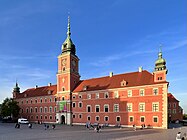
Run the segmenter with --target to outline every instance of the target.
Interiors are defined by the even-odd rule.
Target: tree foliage
[[[3,102],[1,106],[1,109],[0,113],[1,111],[1,116],[3,117],[12,116],[10,117],[14,118],[18,117],[20,109],[19,105],[18,107],[18,102],[13,100],[13,98],[6,98]]]

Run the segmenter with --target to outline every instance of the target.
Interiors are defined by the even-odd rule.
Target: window
[[[120,116],[117,116],[116,119],[117,122],[120,122]]]
[[[63,97],[62,95],[62,101],[66,100],[65,99],[64,95]]]
[[[30,113],[34,112],[33,111],[32,106],[30,109]]]
[[[40,117],[41,121],[42,119],[42,114]]]
[[[20,102],[23,104],[23,101]]]
[[[26,100],[27,105],[28,104],[28,100]]]
[[[104,105],[104,112],[109,112],[109,105],[107,104],[108,105]]]
[[[130,122],[133,122],[134,120],[133,116],[130,116],[129,119]]]
[[[171,109],[168,110],[169,114],[171,114]]]
[[[35,113],[39,112],[38,111],[38,108],[36,106],[35,108]]]
[[[173,103],[173,107],[176,108],[176,103]]]
[[[91,99],[91,94],[88,94],[87,97],[87,99]]]
[[[57,112],[57,108],[55,106],[54,108],[54,112]]]
[[[52,113],[52,107],[50,105],[49,110],[49,112]]]
[[[128,95],[126,96],[131,97],[132,97],[132,90],[128,90]]]
[[[65,87],[62,87],[62,91],[65,91]]]
[[[79,107],[82,108],[82,102],[79,102]]]
[[[91,106],[89,104],[87,107],[87,112],[91,112]]]
[[[82,97],[82,95],[79,95],[80,100]]]
[[[95,120],[98,121],[99,121],[99,116],[96,116]]]
[[[99,97],[99,93],[96,93],[96,94],[95,98],[98,99]]]
[[[52,98],[50,98],[50,102],[52,102]]]
[[[162,77],[158,77],[158,80],[162,80]]]
[[[77,98],[75,97],[77,96],[73,95],[73,99]]]
[[[47,113],[47,107],[44,108],[45,113]]]
[[[82,118],[82,114],[79,114],[79,118],[81,119]]]
[[[52,116],[50,115],[49,119],[52,119]]]
[[[132,103],[127,103],[127,112],[132,112]]]
[[[153,112],[158,112],[159,110],[159,103],[152,103]]]
[[[47,102],[47,98],[45,98],[45,104]]]
[[[139,111],[141,112],[145,112],[145,103],[139,103]]]
[[[28,107],[26,110],[26,113],[30,112],[29,111]]]
[[[153,93],[154,95],[158,95],[158,89],[156,87],[154,90],[153,88]]]
[[[40,108],[40,112],[42,113],[43,112],[43,108],[41,106]]]
[[[37,99],[35,99],[35,103],[37,103]]]
[[[30,101],[31,105],[32,103],[32,98]]]
[[[100,107],[101,106],[97,105],[95,107],[95,112],[100,112]]]
[[[73,109],[75,106],[76,108],[76,103],[74,101],[72,104]]]
[[[104,98],[109,98],[109,93],[107,92],[104,93]]]
[[[87,116],[87,120],[90,121],[91,119],[91,117],[89,116]]]
[[[145,122],[145,117],[143,116],[140,117],[140,122]]]
[[[168,104],[169,108],[171,108],[171,103]]]
[[[108,115],[107,117],[106,115],[104,118],[104,122],[105,120],[107,122],[109,119]]]
[[[156,123],[158,122],[158,117],[157,116],[153,116],[153,122]]]
[[[72,117],[75,118],[76,117],[74,113]]]
[[[38,119],[38,115],[37,114],[36,119]]]
[[[47,119],[47,116],[45,116],[45,119]]]
[[[173,109],[173,114],[176,114],[176,109]]]
[[[119,104],[114,104],[114,112],[119,112]]]
[[[56,96],[54,99],[55,103],[57,100]]]
[[[144,96],[144,89],[140,89],[140,96]]]
[[[40,100],[40,103],[42,103],[42,97]]]
[[[114,98],[119,98],[119,96],[118,91],[115,91],[114,94]]]

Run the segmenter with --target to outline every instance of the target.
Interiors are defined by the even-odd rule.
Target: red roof
[[[146,85],[157,84],[154,81],[154,75],[149,72],[145,70],[141,72],[134,72],[122,74],[116,75],[111,76],[113,77],[108,76],[104,77],[96,78],[85,80],[80,81],[78,85],[74,90],[73,92],[77,92],[84,91],[84,87],[86,87],[86,91],[101,90],[117,88],[121,88],[125,86],[121,86],[121,82],[124,81],[126,82],[126,86],[125,87],[139,86]],[[168,83],[165,81],[163,82],[158,82],[161,83]]]
[[[168,93],[168,102],[177,102],[175,101],[180,102],[170,93]]]
[[[23,92],[19,94],[18,93],[16,98],[21,98],[28,97],[26,98],[31,97],[42,96],[46,96],[53,95],[57,93],[57,87],[56,85],[52,85],[50,86],[46,86],[34,88],[28,89]]]

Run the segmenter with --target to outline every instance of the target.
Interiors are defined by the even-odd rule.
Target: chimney
[[[35,89],[38,88],[38,85],[35,85]]]
[[[110,72],[109,76],[112,77],[113,77],[113,72]]]
[[[143,67],[141,65],[139,68],[139,72],[142,72],[143,71]]]
[[[48,86],[51,86],[53,84],[49,83],[48,82]]]

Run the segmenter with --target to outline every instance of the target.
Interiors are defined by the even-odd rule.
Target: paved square
[[[48,130],[44,130],[44,125],[33,124],[33,128],[31,129],[28,128],[27,125],[21,125],[21,128],[19,129],[14,128],[14,124],[2,123],[0,123],[0,140],[128,140],[175,140],[175,137],[178,131],[181,131],[182,133],[187,132],[187,127],[178,128],[176,129],[163,130],[157,129],[146,129],[142,130],[138,129],[137,131],[133,131],[132,128],[121,128],[123,129],[117,128],[113,128],[111,127],[102,129],[101,133],[97,133],[93,130],[88,130],[83,126],[75,126],[57,125],[55,130],[52,129],[50,124],[50,128]]]

